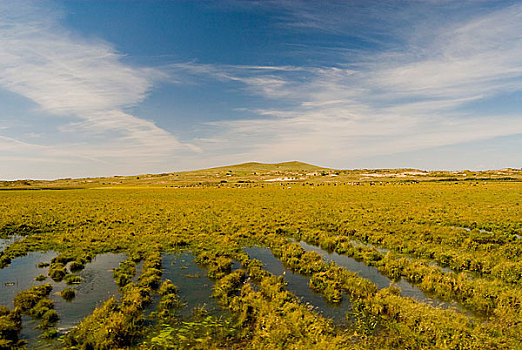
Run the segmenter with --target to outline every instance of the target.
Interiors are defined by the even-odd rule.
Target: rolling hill
[[[439,181],[522,181],[522,169],[509,169],[478,171],[425,171],[407,168],[401,169],[364,169],[340,170],[322,167],[297,161],[271,163],[249,162],[240,164],[188,171],[157,174],[72,179],[0,181],[0,190],[19,189],[70,189],[75,188],[138,187],[173,187],[224,186],[242,186],[248,184],[293,183],[299,182],[310,183],[381,182]]]

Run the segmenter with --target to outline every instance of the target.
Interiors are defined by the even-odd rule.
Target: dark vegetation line
[[[518,178],[510,177],[475,177],[457,178],[451,177],[449,178],[424,180],[424,181],[429,182],[449,182],[470,181],[498,181],[521,182],[522,180]]]

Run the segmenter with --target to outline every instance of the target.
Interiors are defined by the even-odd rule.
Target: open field
[[[414,170],[333,170],[294,162],[281,165],[249,164],[182,173],[74,180],[2,182],[0,194],[0,270],[2,305],[0,309],[0,349],[28,343],[28,347],[86,349],[136,348],[141,349],[213,348],[217,349],[276,348],[359,349],[519,349],[522,345],[522,171],[511,169],[481,172],[425,172]],[[62,190],[26,191],[27,188],[66,188]]]

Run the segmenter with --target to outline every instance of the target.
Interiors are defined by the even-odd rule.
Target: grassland
[[[108,300],[61,340],[64,348],[105,349],[133,347],[145,349],[216,348],[412,349],[516,349],[522,347],[522,180],[522,171],[513,169],[479,172],[423,172],[411,169],[391,170],[334,170],[293,162],[277,165],[253,163],[191,172],[127,177],[46,181],[4,182],[1,186],[10,191],[0,191],[0,236],[21,235],[25,237],[9,245],[0,255],[0,266],[5,266],[31,251],[53,250],[59,252],[49,268],[49,276],[55,279],[74,279],[71,265],[78,271],[96,255],[109,252],[127,253],[128,258],[113,274],[123,297]],[[176,285],[162,279],[162,253],[182,250],[191,251],[212,280],[214,297],[228,313],[226,317],[212,317],[200,309],[189,322],[181,321],[176,310],[181,306]],[[312,289],[334,304],[347,297],[353,306],[347,312],[349,325],[340,326],[312,310],[287,290],[285,280],[266,271],[259,261],[248,256],[242,248],[249,245],[267,246],[291,270],[309,277]],[[372,282],[350,271],[325,261],[316,253],[303,251],[298,241],[304,241],[353,258],[377,269],[389,278],[407,280],[426,293],[442,300],[458,303],[463,311],[439,308],[401,296],[396,287],[380,289]],[[0,347],[8,348],[19,343],[20,316],[38,317],[47,337],[52,337],[55,314],[45,291],[27,291],[18,297],[15,309],[0,309]],[[28,188],[52,188],[68,190],[27,191]],[[143,311],[157,299],[152,315]],[[144,266],[138,274],[136,266],[141,261]],[[232,268],[235,261],[241,268]]]
[[[397,181],[401,182],[422,181],[522,181],[522,169],[506,169],[482,171],[426,171],[414,169],[374,169],[342,170],[320,167],[295,161],[275,164],[267,164],[254,162],[201,170],[170,173],[137,175],[133,176],[120,176],[93,178],[47,180],[32,180],[0,181],[0,190],[15,189],[63,189],[109,187],[147,187],[222,186],[239,185],[247,183],[266,184],[273,182],[278,183],[301,183],[305,182],[318,183],[378,182]]]

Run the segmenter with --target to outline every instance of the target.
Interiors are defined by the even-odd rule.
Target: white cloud
[[[247,4],[241,2],[240,6],[279,6],[286,10],[279,20],[285,30],[304,32],[316,30],[339,37],[355,37],[369,45],[358,49],[311,46],[311,54],[316,56],[318,50],[326,50],[332,66],[248,65],[200,64],[195,62],[171,64],[157,69],[135,67],[122,63],[123,57],[108,42],[80,37],[60,25],[59,11],[31,2],[10,2],[0,0],[0,87],[29,98],[46,114],[63,116],[67,122],[58,129],[65,134],[79,136],[74,142],[42,146],[24,142],[11,137],[0,137],[0,149],[13,152],[1,159],[53,159],[74,162],[85,159],[113,166],[128,161],[125,172],[148,172],[150,163],[158,164],[168,158],[179,167],[202,167],[245,161],[280,161],[296,159],[338,167],[349,167],[358,159],[511,135],[522,134],[522,116],[518,113],[507,114],[476,115],[466,108],[470,104],[504,94],[522,93],[522,5],[515,5],[492,11],[486,7],[466,12],[466,6],[451,2],[436,5],[432,2],[422,2],[365,6],[355,3],[335,3],[317,4],[293,1]],[[159,79],[193,87],[207,80],[216,80],[227,86],[220,92],[224,98],[236,88],[259,98],[260,103],[235,110],[235,114],[243,112],[246,118],[225,120],[194,126],[204,131],[190,144],[183,143],[153,122],[133,116],[129,110],[143,101]],[[456,6],[458,10],[451,13],[444,6]]]
[[[478,116],[465,110],[467,104],[501,94],[522,92],[522,6],[515,5],[490,13],[477,15],[463,22],[449,22],[441,17],[438,29],[434,32],[432,26],[425,28],[415,22],[415,32],[402,43],[397,51],[389,50],[378,55],[360,56],[357,65],[342,67],[348,62],[338,62],[337,67],[285,67],[279,71],[276,66],[254,71],[251,67],[185,64],[183,69],[211,78],[239,82],[250,92],[280,104],[291,104],[291,107],[255,109],[249,110],[263,118],[222,121],[210,124],[219,129],[218,138],[232,140],[227,144],[220,144],[222,152],[233,152],[238,159],[275,160],[298,159],[340,166],[362,158],[439,146],[456,144],[522,133],[522,114]],[[320,17],[310,17],[316,24]]]
[[[155,69],[134,67],[122,63],[122,56],[109,44],[100,40],[82,38],[61,26],[59,22],[59,11],[47,8],[51,3],[20,2],[0,1],[0,87],[19,94],[33,101],[45,114],[60,115],[70,119],[70,123],[61,127],[60,131],[74,133],[79,140],[98,135],[99,147],[90,147],[80,144],[57,145],[57,149],[68,150],[68,154],[95,158],[122,157],[153,157],[157,159],[170,155],[177,150],[198,150],[195,146],[181,143],[174,136],[151,121],[138,118],[123,111],[142,102],[157,80],[165,77],[163,73]]]
[[[435,33],[425,33],[424,38],[425,42],[416,42],[408,52],[395,54],[396,62],[391,62],[388,66],[378,70],[374,77],[376,83],[399,94],[434,97],[458,98],[473,95],[498,93],[522,88],[522,26],[522,5],[514,5],[504,9],[472,19],[465,23],[451,24],[442,23],[441,28]],[[375,63],[378,68],[383,67],[382,63]]]

